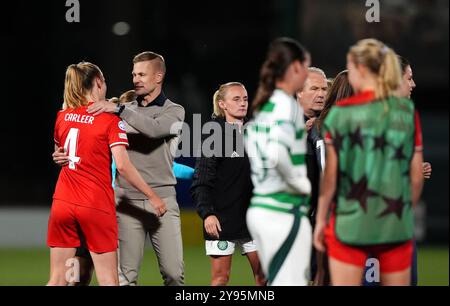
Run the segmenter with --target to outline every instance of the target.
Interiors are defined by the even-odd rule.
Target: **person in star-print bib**
[[[332,108],[323,124],[323,129],[327,145],[326,164],[320,193],[314,240],[315,249],[328,252],[332,285],[360,285],[368,254],[372,254],[378,259],[381,285],[409,285],[411,275],[412,243],[414,226],[413,219],[413,208],[419,200],[423,185],[422,165],[423,159],[421,140],[417,146],[416,136],[421,135],[419,123],[416,116],[413,102],[406,98],[397,97],[396,92],[400,85],[402,75],[398,58],[394,51],[378,40],[372,39],[364,39],[351,47],[347,57],[348,79],[355,93],[352,97],[340,101]],[[327,220],[332,202],[331,217]]]

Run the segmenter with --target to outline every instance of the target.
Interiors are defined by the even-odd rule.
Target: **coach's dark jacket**
[[[309,214],[310,220],[313,226],[315,225],[315,215],[317,210],[319,194],[321,174],[323,170],[321,160],[321,149],[325,149],[318,146],[318,141],[322,140],[319,130],[315,122],[312,127],[307,136],[307,151],[306,156],[307,176],[311,183],[310,211]],[[305,122],[310,118],[305,117]]]
[[[219,124],[221,128],[220,135],[223,137],[219,137],[221,148],[218,142],[212,144],[208,147],[214,150],[214,155],[211,157],[206,157],[204,151],[199,159],[196,160],[195,171],[191,188],[191,194],[197,209],[198,214],[203,220],[210,215],[214,215],[218,218],[222,230],[220,234],[219,240],[249,239],[250,237],[246,224],[246,212],[248,208],[252,194],[253,187],[250,174],[250,164],[244,149],[243,132],[239,132],[239,126],[226,123],[224,119],[216,118],[211,121]],[[204,236],[205,240],[218,240],[207,234],[203,226]],[[203,140],[209,143],[208,138],[212,135],[206,135]]]

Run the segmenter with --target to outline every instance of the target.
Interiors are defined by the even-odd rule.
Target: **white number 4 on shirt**
[[[73,128],[72,127],[67,136],[64,147],[66,153],[67,151],[69,158],[69,169],[74,170],[76,169],[76,164],[80,162],[80,157],[76,157],[77,142],[79,133],[79,129]]]

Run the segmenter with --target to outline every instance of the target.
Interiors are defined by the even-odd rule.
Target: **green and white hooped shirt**
[[[296,212],[307,213],[309,206],[309,195],[311,191],[311,185],[307,177],[307,170],[305,161],[306,149],[306,139],[307,135],[304,122],[303,111],[299,104],[293,97],[281,90],[276,89],[268,101],[255,115],[254,120],[250,122],[245,131],[246,146],[251,165],[254,190],[251,202],[251,207],[257,207],[289,213]]]

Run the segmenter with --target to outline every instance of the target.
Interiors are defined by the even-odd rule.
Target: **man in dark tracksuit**
[[[311,224],[314,229],[315,217],[318,201],[321,175],[323,168],[323,164],[325,156],[325,145],[315,122],[323,109],[328,88],[326,76],[322,70],[314,67],[309,67],[309,74],[302,91],[297,94],[297,99],[303,108],[304,112],[306,127],[308,132],[307,141],[307,152],[306,156],[307,174],[311,184],[311,199],[310,201],[311,207],[309,215]],[[322,272],[321,266],[318,270],[318,265],[321,265],[322,259],[322,255],[313,252],[311,259],[311,276],[316,284],[323,284],[324,279],[322,279],[323,275],[319,275],[315,272]]]

